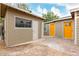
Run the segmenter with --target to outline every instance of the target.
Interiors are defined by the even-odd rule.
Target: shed
[[[3,27],[4,29],[3,28],[4,32],[3,30],[4,35],[3,36],[7,47],[11,47],[24,44],[29,43],[29,42],[37,40],[41,38],[43,34],[43,22],[44,18],[40,17],[37,16],[22,9],[13,7],[12,6],[1,3],[0,4],[0,16],[3,17],[4,21]]]

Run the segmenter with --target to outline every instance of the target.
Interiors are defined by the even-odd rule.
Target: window
[[[64,22],[66,23],[65,26],[71,26],[71,22]]]
[[[32,26],[32,21],[30,20],[28,20],[21,18],[16,17],[16,27],[22,27],[31,28]]]
[[[32,23],[31,25],[32,22],[30,21],[26,21],[24,26],[27,27],[31,27]]]
[[[79,16],[79,10],[77,13],[77,16]]]

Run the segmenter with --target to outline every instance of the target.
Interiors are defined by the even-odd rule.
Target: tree
[[[31,13],[33,11],[29,10],[29,9],[28,5],[24,3],[18,3],[18,7],[22,9],[26,10]]]
[[[25,10],[31,13],[33,11],[29,10],[28,4],[24,3],[5,3],[8,5],[18,8]]]
[[[60,18],[52,12],[49,12],[48,10],[47,14],[43,14],[43,17],[46,19],[44,20],[45,22],[49,21]]]

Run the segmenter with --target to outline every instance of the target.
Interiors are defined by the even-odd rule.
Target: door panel
[[[72,39],[73,29],[73,22],[71,21],[67,22],[64,22],[64,37],[67,39]]]
[[[54,37],[55,35],[55,24],[54,23],[50,23],[49,30],[50,28],[50,34],[49,32],[50,36]]]
[[[33,31],[33,40],[39,39],[38,38],[38,21],[33,21],[32,25],[33,29],[32,27]]]

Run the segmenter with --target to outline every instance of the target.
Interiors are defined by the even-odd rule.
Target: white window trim
[[[17,27],[15,26],[16,22],[16,17],[29,20],[29,19],[22,17],[18,16],[14,16],[14,29],[32,29],[32,25],[31,28],[27,27]],[[31,21],[32,21],[32,20],[31,19]]]

